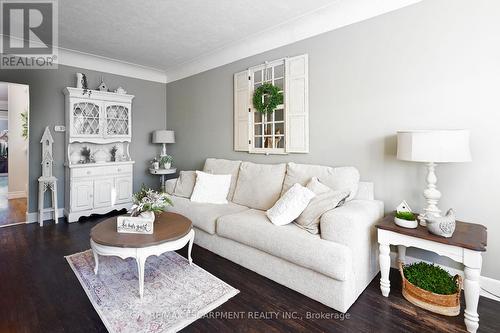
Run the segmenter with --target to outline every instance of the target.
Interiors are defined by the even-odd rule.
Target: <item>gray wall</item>
[[[500,267],[494,259],[500,257],[500,242],[491,241],[499,238],[500,231],[496,210],[500,197],[500,156],[496,152],[500,137],[500,89],[500,1],[448,1],[428,0],[412,6],[328,33],[223,66],[167,85],[167,126],[176,131],[177,143],[169,146],[177,167],[184,169],[201,168],[206,157],[215,157],[273,163],[291,161],[335,166],[350,165],[358,167],[364,180],[375,182],[376,197],[384,201],[388,212],[404,198],[415,209],[421,209],[424,202],[421,194],[425,183],[425,169],[423,165],[395,160],[396,143],[395,132],[400,129],[437,128],[469,128],[472,132],[471,144],[473,163],[440,165],[437,171],[443,198],[440,203],[442,209],[454,207],[460,219],[487,225],[490,240],[484,257],[483,274],[500,280]],[[310,121],[310,153],[302,155],[276,156],[251,155],[233,151],[233,73],[268,60],[309,53]],[[425,253],[409,251],[410,255],[429,257]]]
[[[65,125],[65,117],[63,88],[68,86],[75,87],[75,72],[82,72],[87,74],[89,87],[94,88],[98,86],[102,74],[109,88],[114,89],[120,86],[124,87],[129,93],[135,95],[132,108],[132,142],[130,148],[131,158],[136,161],[134,168],[134,190],[138,189],[142,183],[151,186],[158,186],[159,179],[151,175],[147,172],[149,165],[148,161],[159,152],[160,147],[151,143],[150,133],[155,129],[164,128],[166,120],[166,99],[165,84],[148,81],[60,65],[58,70],[0,70],[0,81],[30,85],[30,89],[29,166],[29,212],[36,212],[37,205],[38,178],[41,174],[41,146],[39,141],[46,126],[50,127],[54,140],[54,155],[55,161],[54,174],[59,180],[60,184],[64,184],[64,160],[66,149],[64,133],[54,132],[54,125]],[[58,191],[59,208],[64,206],[64,186],[59,186]]]

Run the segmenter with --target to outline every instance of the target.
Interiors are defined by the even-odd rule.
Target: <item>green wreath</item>
[[[265,83],[256,89],[255,90],[253,96],[253,105],[256,110],[263,114],[268,114],[272,113],[277,106],[283,103],[283,96],[280,92],[279,88],[269,83]],[[263,95],[266,98],[262,98]]]

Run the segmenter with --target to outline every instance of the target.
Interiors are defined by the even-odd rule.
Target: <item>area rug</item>
[[[71,255],[66,258],[98,314],[109,332],[113,333],[138,332],[174,332],[179,330],[216,308],[238,293],[239,291],[196,265],[190,265],[186,259],[174,252],[168,252],[158,257],[154,256],[149,257],[146,263],[143,300],[139,298],[138,272],[135,260],[131,258],[124,260],[117,257],[99,257],[99,274],[93,275],[94,259],[91,249],[83,252]]]

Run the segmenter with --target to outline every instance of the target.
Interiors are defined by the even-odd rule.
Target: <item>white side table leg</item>
[[[55,181],[53,182],[52,193],[52,204],[54,211],[54,217],[55,225],[56,223],[57,225],[59,216],[58,215],[58,206],[57,199],[58,201],[57,194],[57,181]]]
[[[397,246],[398,250],[398,262],[402,262],[400,263],[405,264],[406,248],[407,247],[403,245],[399,245]]]
[[[138,255],[136,258],[137,265],[138,269],[139,287],[139,294],[141,299],[143,298],[144,288],[144,275],[146,258],[145,258],[138,254]]]
[[[479,326],[479,316],[477,312],[478,303],[480,294],[480,283],[479,285],[480,269],[476,268],[465,267],[464,272],[465,276],[464,285],[464,291],[466,303],[466,308],[464,314],[465,319],[464,319],[466,327],[468,332],[475,333]]]
[[[379,255],[380,269],[381,271],[380,288],[383,296],[388,297],[390,290],[390,282],[389,278],[390,266],[390,248],[388,244],[380,244],[379,247],[380,254]]]
[[[44,183],[39,181],[38,205],[38,221],[41,228],[43,225],[43,221],[44,197]]]
[[[190,233],[191,233],[191,237],[189,241],[188,252],[188,257],[189,263],[191,266],[192,262],[192,258],[191,255],[193,243],[195,234],[194,230],[191,230]]]

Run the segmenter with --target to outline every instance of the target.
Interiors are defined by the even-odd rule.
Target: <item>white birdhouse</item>
[[[52,177],[53,165],[53,151],[52,146],[54,141],[50,132],[49,127],[46,127],[44,133],[40,142],[42,145],[42,177]]]
[[[104,79],[101,75],[101,82],[97,89],[97,90],[107,92],[108,90],[108,88],[105,82],[104,83]]]
[[[411,208],[405,200],[404,200],[397,206],[396,211],[399,212],[412,212]]]

